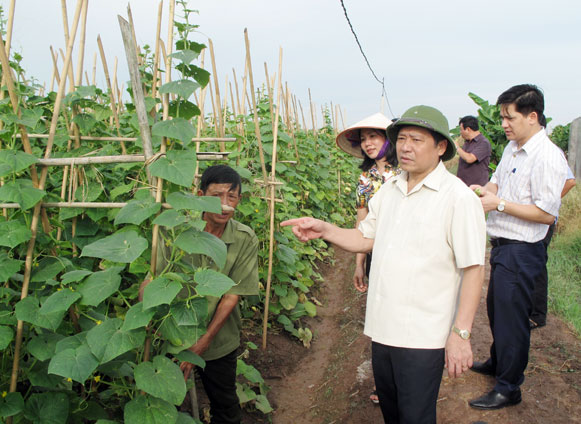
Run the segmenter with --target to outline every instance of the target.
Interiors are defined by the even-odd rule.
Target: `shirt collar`
[[[229,219],[222,235],[220,238],[225,244],[230,244],[234,242],[235,240],[235,230],[233,222],[232,224],[232,219],[233,218]]]
[[[439,190],[441,184],[446,171],[446,169],[442,161],[440,161],[434,170],[432,170],[409,194],[407,189],[408,185],[408,175],[407,171],[403,171],[392,180],[400,190],[400,191],[406,195],[411,194],[421,189],[424,185],[428,188],[437,191]]]
[[[522,150],[529,155],[533,153],[540,145],[546,134],[545,128],[540,128],[542,129],[535,134],[519,149],[516,141],[511,141],[514,143],[512,147],[512,151],[515,152]]]

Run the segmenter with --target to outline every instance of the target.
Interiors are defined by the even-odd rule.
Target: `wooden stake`
[[[312,129],[313,135],[316,135],[317,134],[316,130],[315,117],[315,113],[311,95],[310,87],[308,90],[310,107],[311,116],[312,124]]]
[[[15,9],[15,0],[11,0],[8,15],[6,30],[6,38],[5,47],[7,56],[10,57],[11,43],[12,36],[13,30],[14,19]]]
[[[305,119],[303,110],[302,105],[299,99],[299,106],[301,113],[303,128],[306,134],[307,132],[308,134],[308,128],[307,128]]]
[[[249,41],[247,28],[245,28],[244,31],[246,51],[246,61],[248,69],[249,81],[252,98],[252,104],[254,117],[255,129],[255,134],[257,142],[259,149],[259,154],[263,176],[263,178],[266,182],[267,176],[263,148],[262,144],[260,128],[258,118],[255,94],[252,69],[250,49],[250,45]]]
[[[200,100],[199,104],[200,114],[197,121],[196,137],[200,138],[203,125],[204,121],[205,105],[205,100],[207,89],[207,84],[201,91],[200,96]],[[194,187],[196,190],[199,184],[199,179],[197,176],[199,173],[199,161],[196,161],[195,175],[194,182]],[[206,48],[201,53],[201,68],[204,69],[204,61]],[[196,153],[199,153],[200,149],[200,142],[196,140]]]
[[[221,100],[216,65],[214,52],[212,40],[208,39],[209,48],[211,60],[213,77],[214,81],[215,96],[216,102],[216,116],[218,135],[220,137],[225,136],[220,124],[222,114],[221,107]],[[220,148],[225,150],[225,146],[221,144]]]
[[[32,268],[32,263],[37,232],[37,228],[40,214],[40,204],[37,204],[34,209],[31,225],[31,237],[28,243],[25,265],[25,269],[21,294],[21,299],[27,298]],[[56,133],[56,128],[62,101],[65,89],[66,77],[62,77],[61,81],[53,109],[53,114],[49,134],[49,138],[45,150],[45,158],[50,157]],[[18,320],[17,325],[17,331],[15,341],[14,357],[11,377],[10,392],[15,392],[17,384],[23,331],[23,321]],[[64,70],[70,66],[74,39],[75,38],[82,4],[82,0],[78,0],[72,31],[69,42],[67,45],[67,52]],[[48,168],[44,167],[42,170],[39,182],[39,189],[43,190],[47,178]]]

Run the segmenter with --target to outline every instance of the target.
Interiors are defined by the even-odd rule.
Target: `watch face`
[[[501,212],[504,211],[505,205],[502,201],[497,207],[497,210]]]
[[[460,330],[459,334],[462,339],[467,340],[470,336],[470,332],[469,334],[468,330]]]

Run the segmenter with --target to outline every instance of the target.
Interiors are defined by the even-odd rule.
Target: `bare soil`
[[[267,422],[282,424],[383,423],[380,408],[368,401],[373,384],[370,360],[370,341],[363,333],[365,296],[352,288],[353,255],[336,248],[334,264],[323,264],[321,270],[325,280],[316,296],[325,304],[318,308],[318,316],[303,323],[315,333],[311,348],[307,349],[284,333],[268,335],[267,351],[254,350],[247,362],[253,363],[260,371],[271,389],[268,397],[275,411],[269,419],[259,412],[245,411],[244,424]],[[547,326],[532,331],[530,357],[523,387],[523,403],[497,411],[479,411],[468,407],[468,401],[489,391],[494,386],[494,379],[470,372],[457,379],[449,379],[444,370],[438,403],[438,423],[581,423],[581,341],[569,327],[555,316],[549,316]],[[485,360],[488,356],[491,337],[486,314],[486,281],[473,330],[473,348],[475,360]],[[260,346],[260,336],[253,332],[245,336]]]

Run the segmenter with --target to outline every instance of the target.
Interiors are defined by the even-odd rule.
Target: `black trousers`
[[[547,309],[548,287],[548,278],[547,261],[545,261],[544,267],[540,275],[535,281],[533,296],[533,308],[530,317],[531,320],[540,325],[546,325]],[[547,253],[547,260],[548,258],[548,253],[547,251],[553,235],[555,227],[555,222],[549,228],[547,234],[542,242]]]
[[[420,349],[404,348],[388,346],[372,342],[372,366],[380,405],[385,422],[389,424],[436,424],[436,403],[443,372],[445,353],[445,349]]]
[[[530,344],[530,330],[529,319],[532,309],[533,292],[535,281],[541,273],[546,261],[546,251],[543,244],[540,240],[536,243],[524,243],[500,245],[492,248],[490,259],[491,269],[490,279],[487,297],[487,309],[493,341],[490,351],[490,358],[488,363],[496,372],[496,383],[494,389],[502,394],[507,395],[518,389],[524,380],[524,371],[528,363],[528,356]]]
[[[212,417],[211,424],[239,424],[241,420],[242,415],[238,397],[236,393],[236,384],[237,350],[217,360],[206,361],[205,369],[197,368],[206,393],[210,401],[210,410]]]

